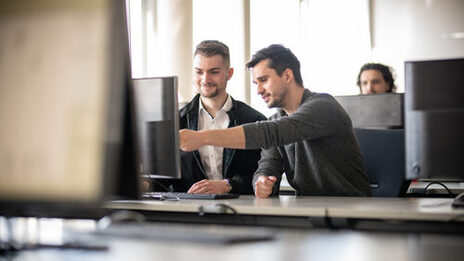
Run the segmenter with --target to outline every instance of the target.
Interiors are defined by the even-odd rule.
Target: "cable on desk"
[[[226,204],[222,203],[214,204],[217,206],[221,206],[231,211],[234,215],[238,217],[243,225],[247,224],[246,223],[242,216],[232,207]]]
[[[330,229],[335,229],[336,227],[332,222],[332,220],[329,214],[328,208],[325,208],[324,211],[324,220],[326,227],[328,227]]]
[[[464,192],[463,192],[459,194],[453,199],[456,200],[460,200],[464,199]]]
[[[452,204],[451,204],[453,208],[460,208],[460,209],[464,208],[464,192],[459,194],[453,199],[453,200]],[[447,222],[451,222],[456,221],[462,217],[464,216],[464,214],[459,214],[455,216],[448,220],[447,221]]]
[[[144,222],[145,220],[145,216],[137,212],[133,211],[121,210],[122,211],[117,211],[110,214],[100,219],[97,223],[97,227],[100,231],[101,230],[108,228],[111,224],[121,222],[134,221],[140,223]]]
[[[161,187],[167,192],[173,192],[173,191],[160,182],[155,179],[150,179],[152,180],[148,180],[147,182],[151,182],[155,183]]]
[[[227,210],[230,210],[234,215],[238,217],[243,225],[247,224],[246,223],[242,216],[232,207],[226,204],[222,203],[218,203],[213,206],[203,206],[203,205],[198,208],[198,213],[201,217],[202,216],[207,213],[224,214],[228,213],[227,212]]]
[[[459,194],[453,199],[452,206],[452,207],[457,208],[464,208],[464,192]]]
[[[448,188],[447,186],[440,182],[434,181],[433,181],[428,184],[427,185],[424,189],[425,193],[428,194],[428,189],[431,185],[435,184],[440,185],[445,188],[445,190],[449,193],[447,194],[452,195],[452,193]]]

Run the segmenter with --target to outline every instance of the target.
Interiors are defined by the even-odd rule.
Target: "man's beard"
[[[282,100],[283,101],[286,94],[287,94],[286,90],[285,92],[276,97],[271,94],[271,101],[268,103],[266,103],[267,107],[270,108],[282,108],[283,106]]]
[[[217,87],[215,88],[213,92],[209,93],[209,92],[202,91],[201,87],[200,86],[200,91],[199,91],[201,96],[207,98],[211,98],[216,97],[219,93],[219,91]]]
[[[271,102],[267,104],[267,107],[270,108],[281,108],[282,106],[281,107],[281,102],[277,100],[272,100]]]

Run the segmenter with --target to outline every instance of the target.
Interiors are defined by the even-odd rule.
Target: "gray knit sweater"
[[[270,117],[270,121],[264,121],[242,125],[245,133],[247,149],[263,148],[258,168],[254,175],[253,185],[260,175],[275,176],[279,179],[274,186],[273,195],[277,195],[282,173],[286,173],[289,184],[296,190],[297,195],[318,196],[366,196],[370,195],[369,181],[364,168],[362,155],[353,131],[351,120],[344,110],[333,97],[327,94],[318,94],[305,89],[301,104],[295,113],[289,116],[282,110]]]

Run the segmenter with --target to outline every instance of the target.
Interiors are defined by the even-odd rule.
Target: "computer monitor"
[[[353,127],[358,128],[377,128],[381,129],[390,128],[404,128],[404,116],[403,94],[399,93],[386,93],[384,94],[371,94],[363,95],[341,96],[335,96],[335,99],[339,102],[349,115],[352,121]]]
[[[406,167],[406,175],[410,179],[464,180],[463,150],[464,146],[464,59],[433,60],[427,61],[411,61],[405,62],[405,93]]]
[[[137,198],[137,178],[135,166],[135,151],[133,147],[130,105],[130,64],[124,0],[40,1],[0,1],[0,122],[0,215],[9,216],[84,217],[96,217],[103,213],[101,203],[114,196],[129,198]]]
[[[180,179],[181,175],[180,164],[179,139],[179,126],[177,84],[177,77],[171,77],[142,78],[133,80],[134,108],[135,106],[137,157],[137,171],[144,179]]]

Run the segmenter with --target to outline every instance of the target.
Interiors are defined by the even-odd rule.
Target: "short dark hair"
[[[290,49],[283,46],[279,44],[273,44],[269,46],[260,50],[253,55],[252,58],[246,65],[247,68],[253,68],[255,65],[263,60],[269,59],[268,66],[276,71],[279,76],[282,76],[283,72],[288,68],[292,70],[295,80],[298,85],[303,86],[303,81],[301,75],[300,67],[300,63],[296,56],[292,53]]]
[[[211,57],[215,55],[220,55],[223,59],[228,68],[229,66],[230,68],[230,57],[229,50],[228,46],[221,42],[216,40],[205,40],[198,44],[194,53],[194,57],[195,55],[200,54],[206,57]]]
[[[389,88],[386,92],[395,92],[396,90],[396,85],[395,85],[391,67],[378,63],[365,63],[361,68],[357,78],[357,84],[361,90],[361,86],[360,77],[363,71],[368,70],[376,70],[382,73],[382,75],[385,81],[389,86]]]

